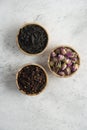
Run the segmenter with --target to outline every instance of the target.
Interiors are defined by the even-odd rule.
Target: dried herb
[[[67,47],[59,47],[57,48],[53,51],[51,52],[50,56],[49,63],[51,70],[55,72],[56,74],[65,77],[63,76],[68,76],[75,72],[79,68],[80,60],[78,55],[76,51],[71,48]]]
[[[19,87],[19,89],[23,91],[27,94],[37,94],[42,91],[45,87],[46,85],[47,79],[46,75],[44,71],[41,67],[34,65],[29,65],[27,66],[26,66],[23,68],[18,72],[18,76],[17,80]]]
[[[18,36],[18,42],[21,49],[26,52],[30,54],[36,54],[41,52],[46,48],[48,40],[48,36],[46,32],[41,26],[34,24],[31,24],[27,25],[20,29]]]

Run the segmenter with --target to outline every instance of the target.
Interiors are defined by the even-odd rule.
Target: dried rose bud
[[[75,57],[72,58],[72,63],[75,63],[79,60]]]
[[[61,54],[65,55],[67,53],[65,48],[61,48]]]
[[[79,68],[79,65],[78,64],[74,64],[72,67],[72,71],[74,72],[75,71]]]
[[[68,76],[69,75],[71,74],[71,70],[68,66],[65,70],[65,72]]]
[[[74,57],[72,52],[67,52],[66,55],[68,58]]]
[[[59,71],[58,74],[58,75],[63,76],[65,76],[65,73],[63,71]]]
[[[57,65],[58,68],[61,68],[61,63],[60,61]]]
[[[60,54],[60,48],[57,48],[55,51],[56,54]]]
[[[53,51],[51,54],[52,57],[55,57],[56,55],[55,51],[54,53]]]
[[[72,61],[71,63],[67,64],[68,68],[69,67],[72,65]]]
[[[63,63],[61,69],[64,70],[65,70],[67,66],[64,62],[64,65]]]
[[[67,65],[71,64],[71,60],[67,58],[66,57],[64,61]]]
[[[73,56],[76,57],[78,56],[76,52],[73,52]]]
[[[58,56],[58,60],[62,61],[62,59],[63,61],[65,57],[63,55],[59,54]]]
[[[59,58],[55,57],[52,59],[54,62],[58,62],[58,59]]]
[[[51,67],[55,64],[54,63],[53,61],[50,61],[50,65]]]
[[[72,52],[72,49],[66,48],[67,53],[68,52]]]
[[[69,59],[67,62],[67,66],[70,67],[72,65],[72,61]]]

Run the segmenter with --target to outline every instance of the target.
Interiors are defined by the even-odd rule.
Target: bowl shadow
[[[50,46],[49,48],[45,50],[45,52],[38,56],[36,60],[36,63],[39,64],[44,67],[48,74],[50,75],[51,74],[48,66],[48,57],[52,48]]]
[[[10,27],[7,31],[6,29],[6,33],[4,37],[4,49],[6,49],[7,53],[13,54],[16,55],[20,55],[20,52],[18,48],[16,43],[16,39],[18,31],[18,25],[16,26],[17,25]]]
[[[12,92],[18,93],[17,89],[18,91],[16,84],[16,74],[18,67],[16,66],[17,67],[13,66],[8,65],[10,66],[6,67],[6,71],[5,69],[6,72],[4,76],[3,77],[4,83],[7,88],[7,90],[10,90]]]

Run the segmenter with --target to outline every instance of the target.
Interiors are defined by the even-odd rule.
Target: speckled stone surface
[[[59,130],[87,130],[87,0],[35,0],[0,0],[0,130]],[[49,44],[47,49],[42,55],[38,56],[28,56],[23,54],[18,48],[16,44],[16,36],[20,27],[27,22],[35,22],[40,24],[47,29],[49,36]],[[19,92],[16,86],[15,79],[15,75],[19,67],[27,63],[33,63],[37,63],[43,66],[47,70],[48,74],[49,81],[47,87],[40,95],[31,97],[32,96],[27,96]],[[76,49],[76,51],[80,54],[81,60],[81,65],[79,69],[76,74],[69,78],[63,79],[65,78],[58,78],[53,75],[49,70],[47,64],[47,58],[49,53],[52,48],[59,45],[67,45],[72,47]]]

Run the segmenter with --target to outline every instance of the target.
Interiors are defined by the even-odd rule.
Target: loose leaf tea
[[[58,75],[61,76],[65,77],[63,76],[68,76],[72,74],[76,71],[78,70],[76,69],[78,69],[80,64],[80,60],[78,55],[76,51],[69,47],[59,47],[57,48],[53,51],[51,52],[49,62],[50,69]]]
[[[18,36],[18,42],[21,49],[26,52],[30,54],[36,54],[41,52],[46,48],[48,40],[48,36],[45,30],[40,26],[36,24],[31,24],[27,25],[20,29]]]
[[[41,67],[34,65],[28,65],[26,66],[19,71],[18,73],[17,80],[20,91],[21,89],[24,93],[29,94],[37,94],[42,91],[45,87],[46,85],[47,79],[46,75],[44,71]]]

